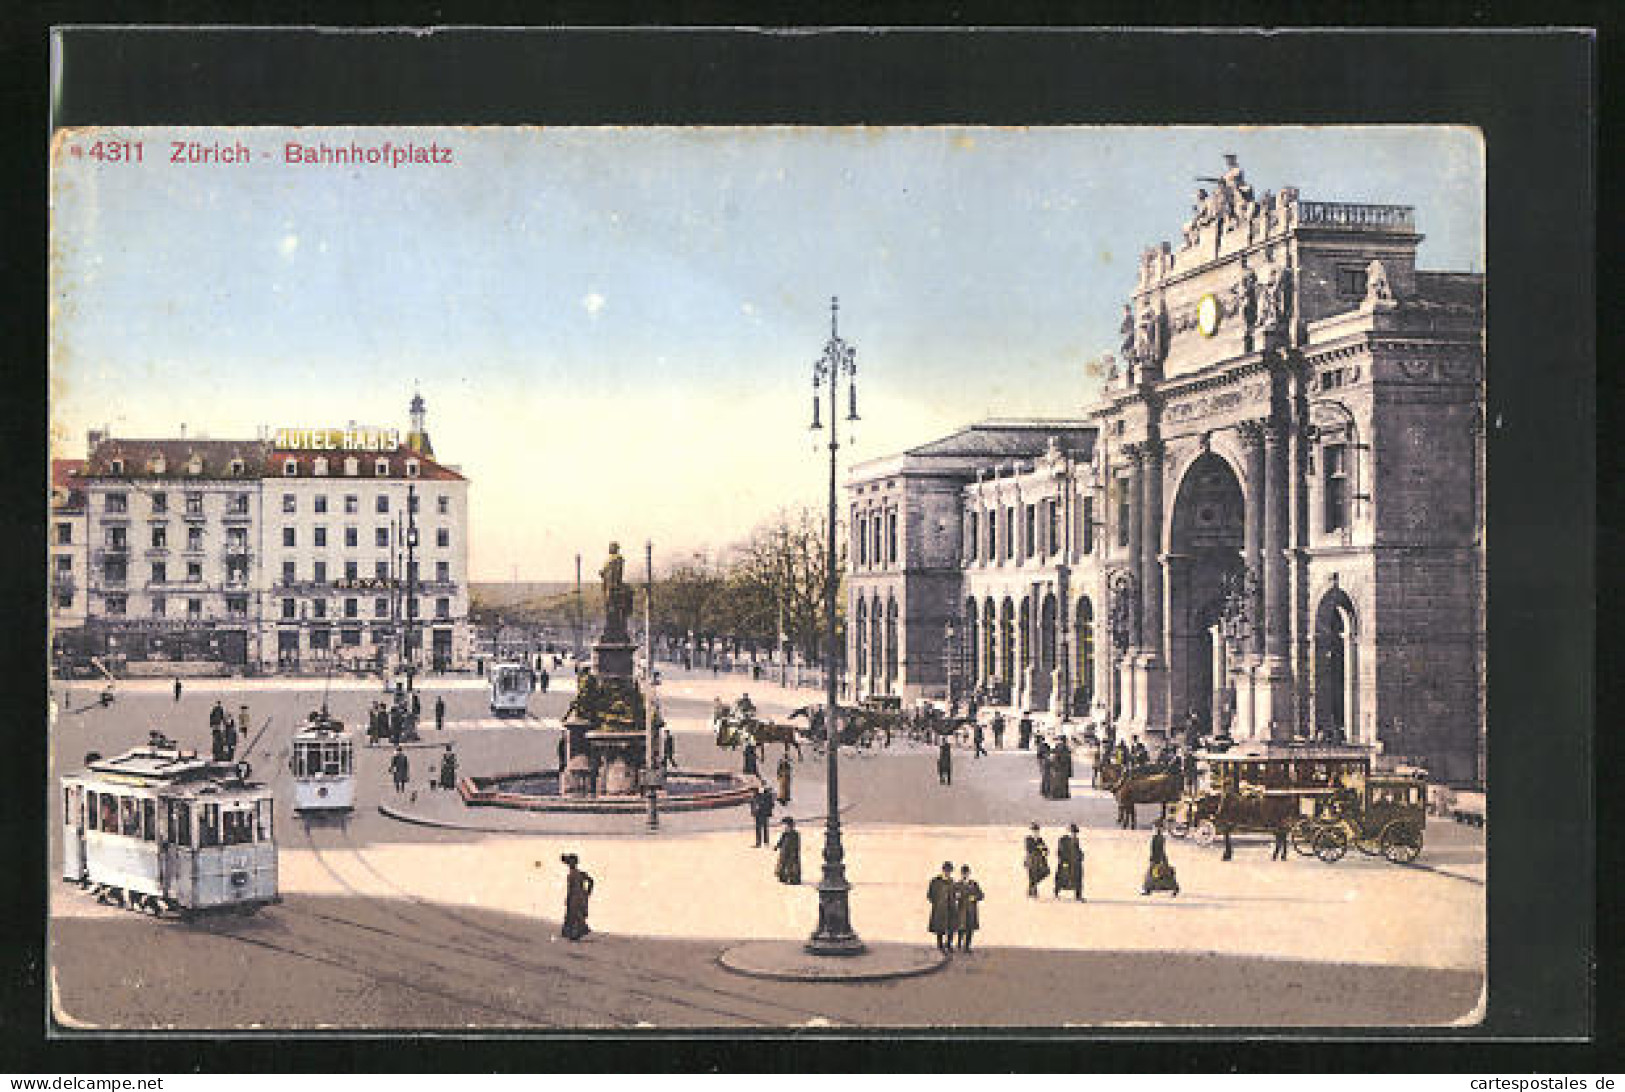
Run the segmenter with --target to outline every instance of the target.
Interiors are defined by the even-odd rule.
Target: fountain
[[[645,808],[651,779],[662,811],[687,811],[745,805],[759,786],[759,779],[730,772],[689,770],[650,771],[649,756],[659,756],[663,724],[658,710],[645,694],[633,668],[635,647],[626,628],[632,605],[632,591],[624,582],[624,559],[613,542],[600,573],[604,598],[604,627],[593,647],[590,669],[578,673],[576,694],[562,722],[568,738],[566,761],[560,770],[518,772],[460,778],[458,788],[464,804],[541,811],[596,812],[635,812]]]

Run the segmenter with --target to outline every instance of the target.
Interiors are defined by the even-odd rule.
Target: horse
[[[1162,805],[1161,814],[1165,819],[1168,804],[1179,801],[1181,793],[1181,782],[1178,776],[1168,773],[1154,773],[1136,777],[1127,777],[1116,786],[1114,792],[1119,812],[1118,818],[1119,826],[1129,829],[1137,829],[1135,806],[1139,804],[1154,803]]]
[[[799,759],[802,753],[800,740],[793,725],[750,719],[742,729],[761,747],[771,744],[779,744],[795,748]]]
[[[1128,772],[1126,768],[1108,761],[1103,761],[1096,764],[1093,769],[1094,785],[1099,788],[1108,792],[1114,792],[1125,780]]]

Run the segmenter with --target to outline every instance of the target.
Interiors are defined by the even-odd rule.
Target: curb
[[[802,941],[749,941],[718,954],[717,963],[731,973],[758,979],[813,983],[863,983],[887,981],[933,973],[950,964],[950,956],[934,949],[899,943],[871,944],[862,954],[846,956],[814,956],[806,953]]]

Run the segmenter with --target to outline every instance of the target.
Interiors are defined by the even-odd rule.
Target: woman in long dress
[[[786,753],[781,759],[777,767],[778,802],[782,805],[790,803],[791,799],[792,777],[792,765]]]
[[[1168,859],[1166,852],[1166,842],[1163,830],[1163,824],[1159,821],[1156,826],[1150,845],[1149,863],[1142,889],[1142,895],[1148,895],[1156,891],[1170,891],[1172,895],[1177,897],[1179,890],[1176,873]]]
[[[1034,823],[1030,827],[1031,833],[1025,838],[1024,849],[1024,863],[1028,880],[1028,895],[1032,898],[1038,898],[1038,885],[1049,875],[1048,848],[1041,836],[1038,824]]]
[[[579,858],[574,854],[564,854],[560,860],[568,867],[565,918],[561,933],[567,940],[576,941],[592,932],[587,923],[589,901],[595,885],[592,877],[578,868]]]
[[[801,844],[799,832],[796,828],[793,818],[787,817],[781,821],[785,828],[774,847],[778,853],[778,859],[775,871],[776,877],[783,885],[799,885],[801,881]]]

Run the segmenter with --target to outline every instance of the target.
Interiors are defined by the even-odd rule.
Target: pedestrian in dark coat
[[[1065,739],[1058,741],[1051,755],[1050,798],[1055,799],[1070,799],[1069,783],[1072,773],[1072,752]]]
[[[550,683],[550,675],[544,668],[539,675],[539,688],[542,693],[547,693]]]
[[[569,941],[578,941],[592,932],[587,923],[590,899],[596,884],[591,876],[578,868],[579,860],[576,854],[564,854],[560,860],[567,866],[565,919],[560,933]]]
[[[955,926],[960,950],[968,953],[971,949],[974,932],[979,928],[979,904],[985,896],[979,885],[971,876],[970,866],[964,864],[961,868],[961,878],[954,886]]]
[[[402,709],[397,705],[389,710],[388,717],[389,735],[392,743],[399,747],[402,741],[404,725],[404,719]]]
[[[223,721],[223,740],[225,751],[225,761],[234,761],[238,740],[238,732],[236,723],[228,713]],[[243,726],[246,731],[246,723]]]
[[[1158,822],[1150,844],[1149,865],[1142,888],[1142,895],[1148,895],[1155,891],[1170,891],[1175,898],[1180,892],[1176,874],[1167,857],[1162,823]]]
[[[746,742],[743,754],[743,772],[747,775],[758,775],[759,771],[757,751],[754,742]]]
[[[1277,824],[1273,829],[1274,845],[1272,853],[1272,860],[1286,860],[1288,844],[1288,824],[1284,821]]]
[[[389,765],[396,793],[398,794],[404,791],[409,780],[409,759],[398,744]]]
[[[1052,768],[1049,760],[1051,752],[1050,745],[1041,734],[1037,739],[1035,752],[1040,774],[1040,788],[1041,796],[1049,798],[1053,795],[1052,784]]]
[[[222,723],[211,730],[211,754],[214,762],[223,762],[227,761],[225,753],[225,742],[224,727]]]
[[[1055,896],[1059,898],[1063,892],[1072,891],[1078,901],[1083,901],[1084,853],[1076,824],[1070,824],[1066,834],[1058,840],[1054,885]]]
[[[984,744],[985,737],[983,725],[979,722],[975,722],[973,728],[974,758],[985,757],[988,753]]]
[[[1031,744],[1033,733],[1033,725],[1030,717],[1023,715],[1018,722],[1018,744],[1020,749],[1028,749]]]
[[[1047,845],[1041,836],[1038,824],[1033,823],[1024,844],[1024,865],[1028,879],[1028,895],[1032,898],[1038,898],[1038,884],[1050,874]]]
[[[931,908],[927,929],[936,936],[938,950],[946,952],[951,951],[951,939],[956,926],[955,884],[953,876],[953,866],[951,862],[943,862],[941,874],[933,878],[928,886],[927,898]]]
[[[434,707],[435,722],[437,730],[443,730],[445,723],[445,710],[446,708],[443,696],[437,696]]]
[[[226,715],[221,702],[217,700],[209,715],[209,724],[212,729],[222,726]]]
[[[800,835],[793,818],[787,817],[781,821],[785,829],[774,847],[779,854],[775,874],[780,883],[788,885],[799,885],[801,881],[801,846]]]
[[[411,694],[410,705],[411,716],[415,719],[421,717],[421,702],[419,693],[415,691]]]
[[[663,737],[663,763],[666,768],[675,768],[674,735],[668,730]]]
[[[764,786],[757,792],[752,801],[751,810],[755,823],[756,847],[768,846],[770,839],[769,823],[775,807],[774,796],[772,790]]]
[[[1222,861],[1229,861],[1233,859],[1233,848],[1232,841],[1233,823],[1225,822],[1222,826],[1223,846]]]
[[[183,690],[182,683],[179,677],[175,677],[173,687],[174,701],[178,702],[181,698]]]
[[[568,732],[561,732],[557,747],[558,767],[561,777],[566,766],[568,755]]]
[[[457,784],[458,761],[451,744],[446,744],[444,753],[441,763],[439,784],[441,788],[455,791]]]
[[[788,804],[791,800],[792,778],[792,765],[787,754],[780,761],[777,768],[778,803],[782,805]]]
[[[940,740],[937,762],[937,769],[939,776],[939,785],[952,785],[952,752],[949,740],[945,737]]]
[[[1002,750],[1003,746],[1003,739],[1006,725],[1003,714],[996,712],[993,717],[992,722],[992,729],[994,740],[995,748]]]

